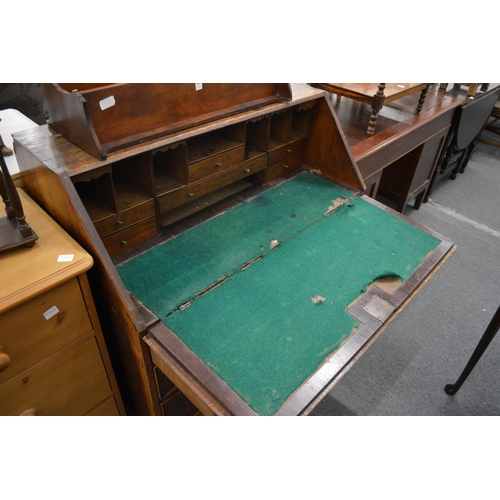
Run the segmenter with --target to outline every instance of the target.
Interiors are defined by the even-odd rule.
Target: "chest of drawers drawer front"
[[[189,176],[189,182],[194,182],[218,173],[223,170],[233,167],[244,160],[244,145],[240,146],[192,164],[188,166]]]
[[[279,148],[269,152],[269,165],[273,164],[281,160],[292,156],[297,153],[305,150],[307,143],[307,137],[302,137],[304,138],[299,139]]]
[[[10,379],[59,350],[67,346],[85,335],[93,332],[93,327],[89,318],[77,278],[74,278],[0,315],[0,344],[11,360],[9,366],[0,373],[0,384]]]
[[[104,238],[102,240],[106,249],[111,256],[116,255],[130,248],[154,237],[158,234],[156,217],[151,218],[122,230]]]
[[[118,408],[114,397],[112,397],[107,400],[91,410],[85,413],[85,416],[119,416]]]
[[[149,218],[155,216],[154,201],[152,200],[114,215],[102,220],[94,222],[94,225],[101,238],[108,236],[118,231]]]
[[[267,167],[267,155],[264,154],[260,156],[240,163],[235,167],[224,171],[217,175],[214,175],[202,181],[193,184],[169,194],[159,197],[159,203],[160,213],[164,213],[168,211],[224,186],[248,176]]]
[[[61,355],[54,355],[49,362],[38,365],[0,386],[0,414],[13,416],[18,415],[29,409],[33,409],[38,416],[59,415],[70,416],[79,415],[111,396],[112,393],[95,338],[91,338],[73,349],[68,349]]]

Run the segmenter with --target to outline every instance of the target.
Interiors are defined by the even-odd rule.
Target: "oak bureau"
[[[231,100],[231,113],[215,113],[212,119],[194,120],[161,134],[142,132],[142,137],[106,151],[105,157],[87,152],[48,125],[14,135],[23,188],[92,255],[96,265],[87,272],[110,354],[128,414],[177,415],[202,413],[208,415],[299,415],[308,413],[453,251],[453,242],[419,226],[362,194],[366,188],[326,93],[304,84],[290,84],[290,96],[256,104],[251,97],[253,84],[241,84],[241,93],[251,104],[235,110]],[[333,304],[333,264],[350,261],[354,271],[363,270],[371,276],[366,287],[355,284],[356,298],[337,314],[347,325],[339,344],[331,344],[328,332]],[[301,303],[315,319],[326,313],[324,324],[313,327],[308,315],[293,319],[291,311],[302,311],[289,297],[288,291],[309,290],[305,279],[310,276],[327,279],[329,290],[324,297],[320,291]],[[425,239],[420,256],[412,265],[404,260],[404,249],[417,245],[407,243],[389,252],[386,242],[392,226],[411,239]],[[260,407],[244,392],[261,386],[248,369],[263,370],[259,363],[265,358],[285,387],[266,387],[267,373],[259,374],[263,387]],[[359,250],[379,247],[389,260],[385,268],[374,266],[368,254],[359,253],[350,260],[347,247],[333,247],[341,241]],[[311,366],[305,377],[279,356],[294,342],[293,356],[305,355],[303,366]],[[100,86],[101,98],[114,106],[134,107],[134,100],[120,102],[110,86]],[[305,340],[292,336],[293,331],[319,334],[315,354],[308,354]],[[208,84],[190,84],[198,100],[217,91]],[[223,331],[217,322],[219,318],[229,324],[229,335],[239,332],[239,337],[220,337],[217,348],[210,343]],[[237,384],[224,371],[236,362]],[[306,261],[320,263],[309,272],[299,274]],[[194,323],[171,327],[186,314]],[[267,338],[252,342],[252,336],[261,330]],[[326,335],[328,347],[321,344],[320,330]],[[284,317],[275,331],[272,320]],[[138,274],[127,274],[138,262]],[[248,347],[236,347],[245,336]],[[396,257],[402,267],[392,270]],[[228,302],[233,299],[240,301],[237,307]],[[149,303],[148,292],[157,294]],[[187,107],[189,99],[177,104]],[[315,251],[315,258],[304,257]]]

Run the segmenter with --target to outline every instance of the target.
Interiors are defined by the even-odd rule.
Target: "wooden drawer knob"
[[[22,412],[19,416],[37,416],[37,410],[33,408],[31,408]]]
[[[7,369],[10,364],[11,360],[10,356],[6,353],[3,347],[4,346],[0,346],[0,372],[1,372]]]

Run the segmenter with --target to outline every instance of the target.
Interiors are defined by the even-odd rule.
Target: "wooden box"
[[[290,84],[212,84],[179,84],[149,83],[145,84],[69,83],[44,84],[44,108],[48,124],[56,131],[93,156],[104,160],[109,152],[149,139],[170,133],[273,103],[292,100]]]

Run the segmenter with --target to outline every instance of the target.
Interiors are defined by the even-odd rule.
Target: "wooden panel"
[[[30,300],[0,315],[0,343],[11,359],[10,364],[6,370],[0,373],[0,384],[10,379],[47,357],[87,334],[92,333],[93,329],[80,289],[77,278],[73,278],[69,281]],[[53,315],[46,320],[44,313],[48,316]]]
[[[400,128],[405,130],[406,124],[399,124],[391,130],[387,132],[388,137],[386,141],[382,141],[386,135],[385,131],[370,139],[360,143],[352,147],[352,152],[356,161],[363,178],[367,178],[417,147],[422,144],[431,137],[446,129],[450,126],[454,109],[453,107],[430,122],[425,113],[421,114],[420,118],[425,119],[425,125],[414,129],[411,134],[404,133],[399,135],[392,135],[395,129]]]
[[[363,191],[365,186],[350,150],[339,122],[329,102],[323,99],[312,109],[313,117],[311,123],[307,149],[305,159],[306,166],[313,172],[318,172],[342,185],[357,191]]]
[[[49,362],[41,364],[9,381],[0,387],[0,414],[13,416],[18,415],[27,410],[33,408],[39,416],[68,416],[79,415],[86,410],[112,395],[111,389],[95,339],[93,338],[72,349],[66,350],[64,354],[51,358]]]

